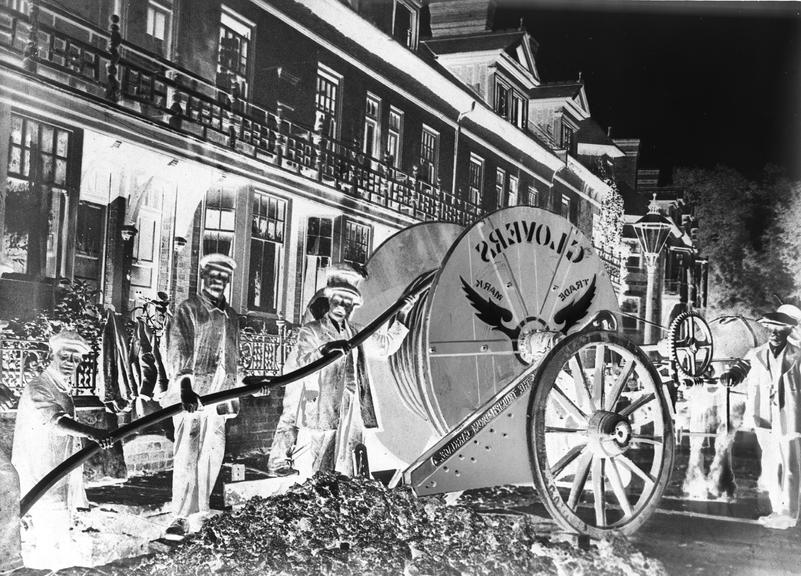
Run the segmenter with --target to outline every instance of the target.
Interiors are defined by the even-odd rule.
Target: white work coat
[[[81,440],[58,428],[57,421],[64,416],[75,418],[75,407],[70,391],[70,386],[56,369],[48,368],[26,386],[19,401],[13,442],[12,461],[19,475],[20,489],[23,495],[55,467],[82,448]],[[32,512],[46,507],[51,510],[65,509],[70,514],[78,507],[84,507],[88,505],[83,484],[83,467],[80,466],[49,489],[33,507]]]
[[[801,349],[788,342],[778,358],[768,357],[772,354],[767,343],[750,351],[744,359],[751,366],[745,381],[747,392],[746,417],[753,417],[754,427],[771,429],[782,436],[801,434],[801,355]],[[780,394],[783,396],[783,406],[779,405]]]

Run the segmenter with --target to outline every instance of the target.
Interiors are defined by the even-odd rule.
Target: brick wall
[[[124,448],[125,463],[128,469],[129,476],[150,474],[171,469],[173,461],[173,442],[163,435],[157,434],[145,434],[136,436],[125,441]]]
[[[250,397],[241,399],[240,412],[237,418],[229,420],[227,426],[226,458],[235,458],[254,451],[268,452],[270,447],[282,408],[283,390],[273,390],[269,397]]]

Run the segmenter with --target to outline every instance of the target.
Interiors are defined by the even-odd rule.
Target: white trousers
[[[174,515],[179,518],[187,518],[190,514],[209,511],[209,498],[218,476],[223,461],[225,450],[225,418],[217,414],[214,406],[195,413],[183,413],[173,418],[175,430],[173,479],[172,486],[173,501],[172,505]]]
[[[772,508],[772,512],[790,516],[799,519],[799,491],[801,491],[801,437],[797,436],[786,437],[766,428],[756,428],[755,430],[762,453],[761,461],[762,471],[759,482],[762,487],[767,491]]]

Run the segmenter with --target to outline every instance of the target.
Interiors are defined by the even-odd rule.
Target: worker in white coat
[[[407,334],[406,319],[415,301],[415,297],[408,297],[395,319],[377,331],[360,346],[352,349],[348,343],[362,328],[350,323],[350,317],[354,308],[363,302],[359,286],[364,277],[360,272],[347,263],[329,265],[324,295],[328,300],[328,309],[320,318],[304,324],[284,369],[287,373],[312,362],[334,350],[339,351],[344,357],[304,379],[286,386],[282,412],[271,448],[268,471],[273,476],[284,476],[294,473],[289,457],[296,449],[299,428],[305,428],[309,441],[307,446],[312,463],[310,472],[335,471],[351,477],[357,473],[355,449],[363,443],[365,429],[377,428],[378,424],[373,398],[371,378],[367,358],[385,358],[397,351]]]
[[[744,417],[745,426],[753,425],[762,453],[762,472],[760,483],[768,493],[772,510],[771,514],[760,518],[760,522],[771,528],[784,529],[797,525],[799,515],[799,490],[801,478],[801,349],[789,342],[788,337],[798,323],[794,317],[784,312],[776,311],[764,315],[759,321],[771,331],[768,342],[751,350],[744,359],[729,370],[721,379],[732,384],[744,379],[747,392],[746,411]]]
[[[172,503],[174,519],[166,534],[169,538],[180,539],[187,533],[189,516],[207,514],[209,510],[209,497],[219,474],[225,451],[226,420],[238,415],[239,401],[235,400],[207,408],[201,405],[198,397],[235,387],[240,379],[238,373],[239,336],[238,315],[226,302],[225,291],[236,265],[232,258],[221,254],[211,254],[203,257],[200,262],[202,285],[201,292],[187,299],[177,307],[168,332],[166,368],[170,377],[170,384],[167,394],[159,400],[164,407],[181,401],[184,411],[174,418],[175,436],[174,440],[173,499]]]
[[[105,449],[114,444],[106,438],[108,431],[81,423],[76,419],[75,406],[71,392],[75,374],[84,355],[91,349],[85,339],[74,331],[63,331],[50,338],[50,363],[46,370],[27,384],[20,398],[16,420],[12,452],[12,462],[19,475],[21,493],[26,493],[53,469],[82,448],[81,438],[86,438],[97,443]],[[26,519],[27,528],[23,534],[23,552],[27,566],[33,566],[36,562],[30,562],[26,550],[35,545],[35,560],[44,562],[40,567],[70,566],[74,559],[75,547],[71,532],[76,508],[88,506],[83,483],[83,467],[79,466],[45,493],[33,506]]]

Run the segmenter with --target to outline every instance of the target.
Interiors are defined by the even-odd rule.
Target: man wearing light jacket
[[[798,321],[786,312],[775,311],[764,315],[759,321],[771,331],[768,342],[751,350],[744,359],[733,366],[727,374],[722,375],[721,380],[726,383],[745,382],[747,392],[746,411],[744,417],[744,426],[753,426],[762,452],[762,475],[759,482],[767,489],[772,509],[772,514],[760,518],[761,523],[771,528],[786,529],[797,524],[799,513],[799,492],[801,477],[801,349],[789,342],[788,337]]]
[[[268,470],[272,475],[283,476],[296,472],[289,467],[288,457],[296,443],[298,427],[309,429],[309,450],[312,462],[312,471],[336,471],[351,477],[355,472],[353,449],[362,443],[364,428],[374,428],[378,425],[373,400],[367,357],[385,358],[397,351],[409,330],[404,324],[415,298],[408,298],[396,319],[373,335],[361,346],[351,349],[346,342],[360,331],[360,327],[351,324],[349,318],[354,308],[362,303],[359,285],[364,276],[347,263],[331,265],[327,272],[327,284],[324,294],[328,301],[328,310],[320,319],[306,323],[299,332],[297,344],[290,354],[283,372],[287,373],[312,362],[335,349],[345,356],[302,381],[289,384],[285,390],[282,413],[271,449]]]
[[[194,514],[206,514],[209,510],[209,498],[222,465],[225,449],[226,420],[238,415],[239,401],[235,400],[214,406],[203,407],[198,397],[233,388],[238,382],[239,330],[237,313],[227,304],[224,294],[236,265],[232,258],[221,254],[209,254],[200,260],[202,291],[179,304],[170,324],[167,341],[167,370],[170,380],[169,390],[160,400],[162,406],[168,406],[180,401],[185,411],[174,417],[174,463],[172,489],[174,522],[167,530],[167,536],[180,540],[188,530],[188,518]]]

